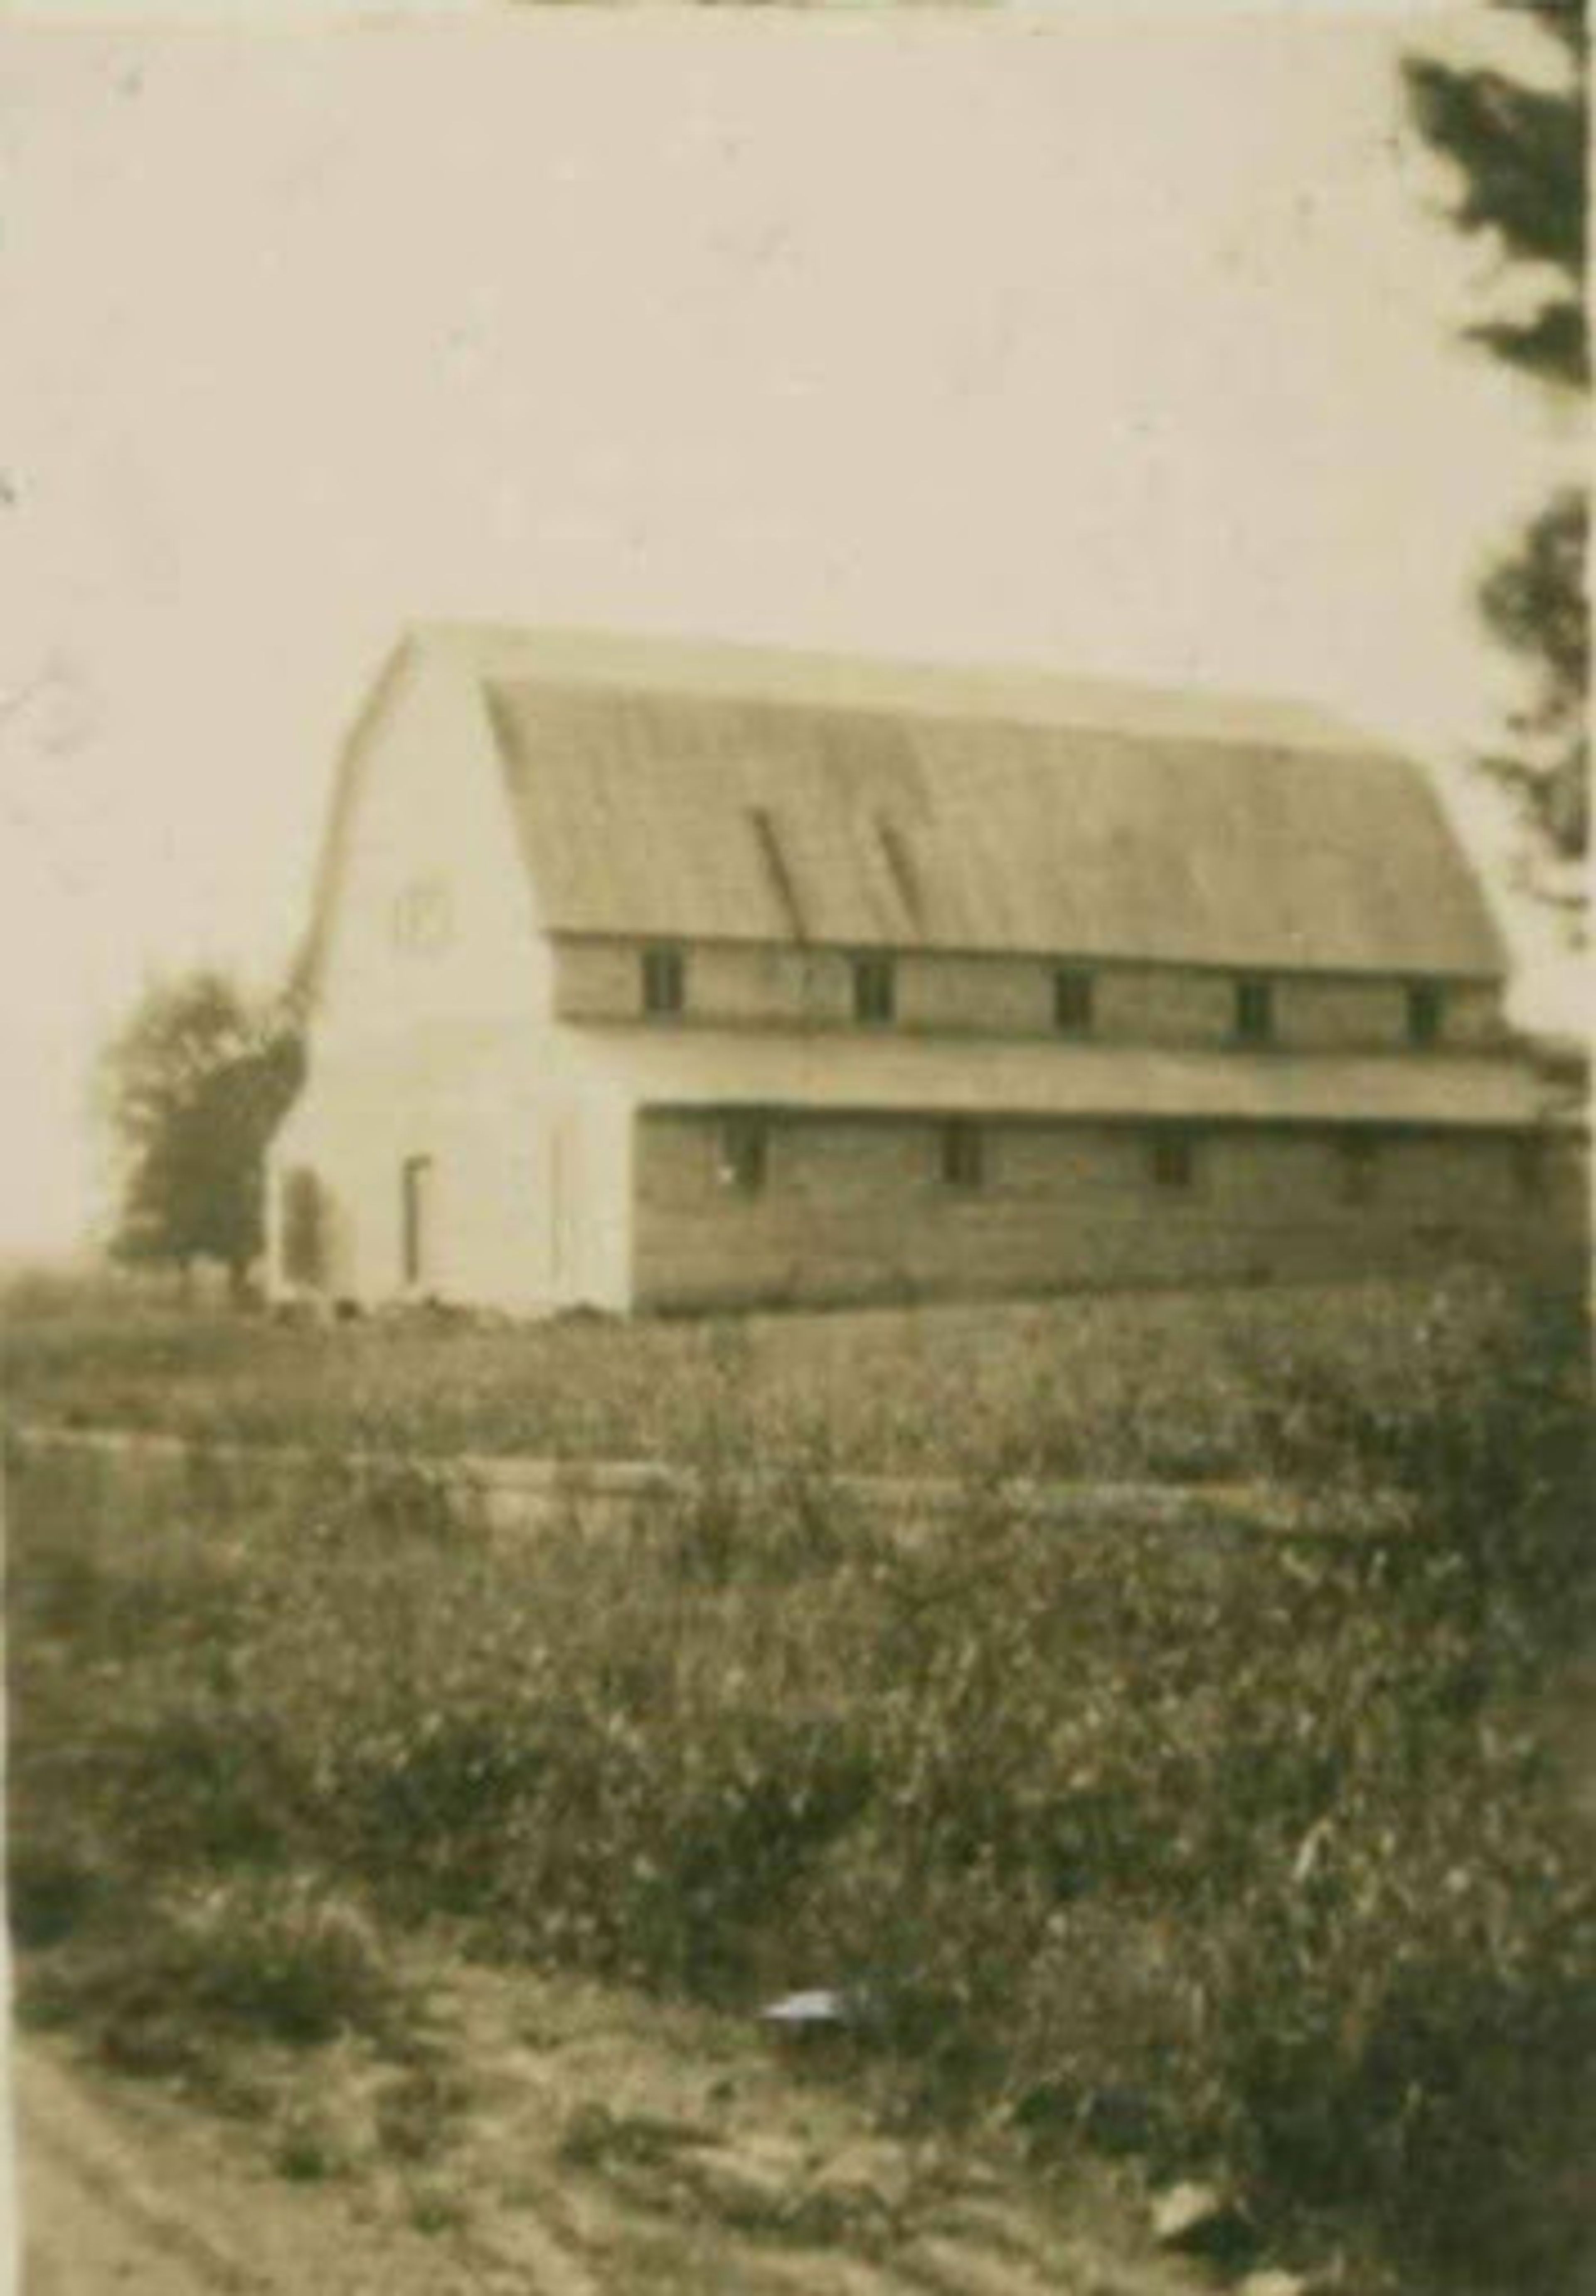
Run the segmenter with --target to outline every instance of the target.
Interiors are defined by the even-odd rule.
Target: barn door
[[[580,1199],[578,1160],[570,1119],[562,1114],[551,1124],[549,1138],[549,1199],[551,1289],[557,1299],[569,1300],[573,1294],[580,1267],[580,1239],[576,1224]]]
[[[556,1298],[561,1297],[566,1272],[565,1226],[565,1156],[563,1151],[562,1128],[558,1121],[550,1121],[546,1136],[546,1248],[550,1293]]]
[[[429,1155],[405,1158],[401,1171],[401,1270],[403,1282],[407,1288],[422,1288],[431,1280],[434,1256],[433,1219],[433,1160]]]
[[[540,1123],[537,1136],[535,1215],[537,1233],[537,1263],[541,1292],[547,1300],[557,1303],[570,1299],[580,1270],[580,1237],[576,1223],[581,1199],[578,1147],[569,1119],[563,1111],[548,1113]]]

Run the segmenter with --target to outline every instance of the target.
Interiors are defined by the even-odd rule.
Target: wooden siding
[[[855,1028],[850,954],[840,949],[711,942],[685,945],[685,1023]],[[1054,961],[913,952],[896,957],[896,1031],[1025,1037],[1054,1037]],[[1095,983],[1093,1037],[1101,1041],[1210,1046],[1233,1040],[1236,974],[1189,967],[1086,964]],[[1406,983],[1399,979],[1273,974],[1277,1042],[1301,1050],[1408,1049]],[[555,940],[554,1004],[559,1020],[577,1022],[636,1019],[642,1009],[642,943],[617,939],[564,938]],[[1447,984],[1443,1048],[1494,1048],[1505,1041],[1499,988],[1491,983]]]
[[[660,1308],[1016,1294],[1100,1285],[1241,1281],[1419,1269],[1462,1256],[1516,1256],[1528,1236],[1548,1234],[1568,1205],[1526,1199],[1514,1141],[1496,1135],[1400,1135],[1379,1141],[1369,1197],[1353,1201],[1346,1187],[1341,1129],[1198,1128],[1192,1188],[1158,1188],[1152,1177],[1152,1127],[993,1120],[983,1125],[982,1185],[954,1189],[943,1177],[940,1125],[933,1118],[772,1117],[764,1189],[753,1196],[727,1188],[719,1173],[720,1119],[704,1111],[640,1114],[634,1153],[634,1290],[636,1305]]]

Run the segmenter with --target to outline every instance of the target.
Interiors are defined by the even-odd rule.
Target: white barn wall
[[[316,1172],[326,1208],[327,1290],[367,1303],[403,1290],[401,1164],[407,1156],[432,1159],[431,1258],[418,1291],[520,1308],[545,1305],[555,1292],[561,1256],[536,1208],[561,1127],[568,1167],[580,1168],[552,1056],[548,958],[503,785],[502,770],[474,690],[447,663],[413,650],[400,660],[346,767],[352,780],[330,891],[307,1086],[273,1147],[269,1198],[275,1209],[283,1174],[299,1165]],[[422,880],[446,889],[453,931],[430,952],[397,946],[392,927],[396,900]],[[581,1283],[602,1258],[589,1245],[564,1257]]]
[[[330,899],[316,1018],[317,1047],[333,1055],[346,1040],[440,1022],[544,1023],[550,1013],[549,963],[497,757],[479,699],[447,662],[415,649],[406,652],[349,765],[353,791]],[[430,955],[396,947],[392,929],[394,901],[422,878],[442,882],[454,900],[454,934]]]
[[[618,1086],[590,1079],[585,1084],[568,1078],[556,1108],[561,1157],[547,1216],[561,1244],[551,1295],[561,1304],[591,1304],[623,1312],[634,1304],[633,1232],[633,1109],[629,1095]]]
[[[343,1055],[282,1134],[273,1161],[277,1180],[298,1165],[316,1172],[328,1216],[324,1291],[367,1305],[404,1296],[401,1165],[412,1154],[432,1159],[432,1253],[415,1294],[531,1313],[579,1302],[622,1309],[630,1304],[630,1126],[622,1100],[572,1091],[529,1044],[518,1051],[496,1031],[458,1029],[414,1040],[366,1040]]]

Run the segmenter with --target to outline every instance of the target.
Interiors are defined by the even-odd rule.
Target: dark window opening
[[[1373,1201],[1378,1193],[1379,1173],[1378,1145],[1372,1138],[1354,1135],[1339,1143],[1339,1193],[1342,1201],[1353,1205],[1364,1205]]]
[[[1061,1031],[1078,1034],[1090,1033],[1094,1024],[1094,981],[1093,974],[1077,969],[1061,968],[1055,971],[1053,980],[1053,1004],[1055,1026]]]
[[[1243,980],[1236,983],[1234,1023],[1237,1038],[1244,1043],[1257,1044],[1272,1041],[1276,1032],[1273,984],[1262,980]]]
[[[1417,982],[1410,985],[1407,991],[1407,1032],[1409,1043],[1418,1046],[1431,1046],[1441,1039],[1445,1023],[1445,998],[1441,985],[1432,982]]]
[[[953,1120],[943,1126],[940,1137],[941,1176],[945,1185],[963,1189],[978,1189],[983,1185],[985,1175],[985,1141],[979,1127],[967,1120]]]
[[[644,1013],[658,1015],[679,1013],[684,1007],[685,964],[683,952],[675,947],[659,946],[644,949],[642,960],[642,985]]]
[[[1179,1132],[1161,1132],[1154,1136],[1151,1151],[1151,1167],[1154,1182],[1159,1188],[1173,1191],[1189,1191],[1195,1186],[1197,1173],[1196,1144],[1190,1135]]]
[[[855,1019],[860,1022],[880,1024],[893,1021],[896,1009],[896,981],[893,958],[886,955],[861,955],[853,959],[853,997]]]
[[[728,1120],[721,1128],[718,1156],[718,1176],[722,1186],[743,1194],[757,1194],[765,1186],[768,1165],[768,1129],[762,1119],[741,1118]]]

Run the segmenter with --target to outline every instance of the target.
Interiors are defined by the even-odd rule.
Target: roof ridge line
[[[898,714],[917,708],[925,717],[958,714],[948,706],[955,692],[973,714],[990,717],[1000,696],[1012,706],[1025,700],[1018,722],[1070,723],[1084,731],[1099,726],[1093,709],[1108,712],[1100,730],[1115,731],[1114,713],[1144,713],[1156,722],[1135,729],[1146,732],[1183,730],[1192,739],[1252,739],[1322,752],[1400,756],[1396,745],[1341,718],[1326,705],[1298,701],[1284,692],[1070,672],[1035,657],[986,658],[853,653],[648,628],[443,620],[412,625],[416,641],[474,656],[472,673],[487,682],[529,678],[703,694],[772,705],[784,701]],[[1253,720],[1253,733],[1226,720]]]

